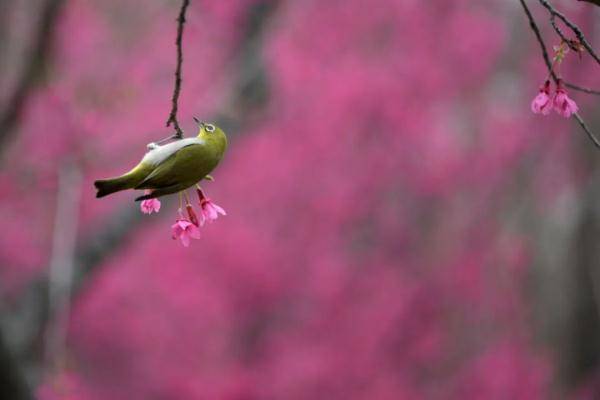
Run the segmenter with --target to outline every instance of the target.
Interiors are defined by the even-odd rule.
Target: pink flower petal
[[[196,226],[192,224],[188,229],[186,232],[188,233],[191,238],[198,239],[200,239],[200,230]]]
[[[160,201],[157,199],[146,199],[148,200],[143,200],[140,205],[140,208],[142,212],[146,214],[150,214],[153,212],[159,212],[161,205]]]
[[[178,219],[172,226],[172,235],[173,239],[179,239],[184,247],[190,246],[191,238],[196,239],[200,239],[200,232],[196,225],[185,219]]]
[[[174,224],[173,226],[172,224],[172,237],[174,240],[178,238],[181,235],[182,231],[178,224]]]
[[[539,113],[543,115],[548,115],[552,107],[552,103],[548,93],[541,89],[537,96],[533,100],[531,104],[531,109],[533,113]]]
[[[186,233],[188,232],[183,232],[180,236],[179,238],[183,246],[188,247],[190,243],[190,236]]]
[[[208,203],[206,209],[207,215],[209,220],[213,220],[218,218],[218,215],[212,203]]]
[[[224,209],[221,207],[213,203],[213,205],[216,211],[221,214],[225,216],[227,215]]]
[[[226,215],[225,210],[211,201],[210,199],[205,197],[201,202],[201,206],[202,224],[207,220],[210,222],[217,219],[219,214]]]
[[[556,93],[553,100],[553,106],[555,111],[560,115],[567,118],[578,111],[578,106],[573,100],[569,98],[565,90],[561,88],[559,88]]]

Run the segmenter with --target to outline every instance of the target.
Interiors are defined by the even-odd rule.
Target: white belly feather
[[[174,141],[165,145],[160,146],[156,145],[149,151],[143,156],[142,162],[147,163],[154,165],[160,164],[170,156],[182,148],[189,145],[196,144],[204,144],[204,140],[203,140],[196,137],[192,138],[187,138]]]

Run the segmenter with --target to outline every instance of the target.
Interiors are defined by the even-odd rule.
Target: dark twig
[[[546,45],[542,37],[534,18],[524,0],[519,0],[529,21],[530,26],[536,37],[541,49],[543,58],[549,72],[554,82],[558,84],[558,78],[554,72],[552,67],[552,63],[549,56]],[[585,122],[578,113],[574,113],[573,116],[590,139],[595,146],[600,149],[600,142],[587,126]],[[587,89],[576,87],[576,90],[581,90],[587,93],[596,93],[598,92]],[[572,88],[576,85],[568,84],[563,81],[563,84],[568,87]],[[538,0],[542,2],[546,0]]]
[[[576,44],[577,42],[573,40],[568,39],[564,34],[560,28],[556,23],[556,15],[552,14],[551,13],[550,21],[553,28],[557,34],[561,39],[563,43],[567,44],[568,47],[572,50],[578,52],[580,51],[580,49]]]
[[[581,127],[588,136],[595,146],[600,149],[600,142],[591,131],[588,127],[585,122],[578,113],[574,113],[573,116],[577,121]]]
[[[166,123],[167,128],[172,123],[176,132],[173,136],[174,139],[179,139],[183,138],[183,132],[180,127],[177,119],[178,103],[182,80],[181,75],[181,68],[183,59],[182,44],[182,38],[185,21],[185,14],[190,0],[183,0],[181,8],[177,20],[178,24],[176,41],[177,53],[177,64],[175,74],[175,82],[172,100],[172,108]]]
[[[587,94],[596,95],[600,95],[600,91],[584,87],[579,86],[568,82],[563,81],[562,82],[564,86],[565,86],[571,89],[582,92]]]
[[[524,0],[520,0],[520,2],[528,19],[531,28],[535,35],[538,42],[539,42],[542,53],[542,56],[549,72],[552,78],[556,83],[559,80],[553,70],[551,61],[544,41],[542,37],[539,29],[536,23],[534,18]]]
[[[554,82],[558,82],[558,78],[554,72],[552,67],[552,63],[544,41],[542,37],[538,27],[531,13],[524,0],[520,0],[520,1],[529,20],[530,26],[536,37],[539,43],[542,52],[542,56],[552,78]],[[583,92],[589,94],[600,95],[600,91],[592,89],[579,86],[563,80],[563,85],[571,89]]]
[[[560,12],[555,9],[547,0],[538,0],[542,6],[546,8],[552,17],[557,17],[562,20],[565,25],[570,28],[577,38],[580,43],[597,63],[600,64],[600,58],[595,52],[585,37],[583,33],[580,28]]]

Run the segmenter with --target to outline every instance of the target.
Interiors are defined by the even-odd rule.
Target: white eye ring
[[[206,124],[205,126],[205,130],[210,133],[214,132],[215,130],[215,126],[211,124]]]

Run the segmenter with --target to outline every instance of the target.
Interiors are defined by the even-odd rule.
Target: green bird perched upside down
[[[159,197],[165,195],[179,192],[195,184],[205,178],[219,163],[227,147],[227,139],[225,133],[218,127],[212,124],[200,122],[195,118],[199,125],[199,132],[196,137],[180,139],[164,145],[150,144],[148,151],[138,165],[124,175],[114,178],[94,181],[94,185],[97,189],[96,197],[100,198],[119,191],[130,189],[151,190],[148,194],[141,196],[135,199],[137,201]]]

